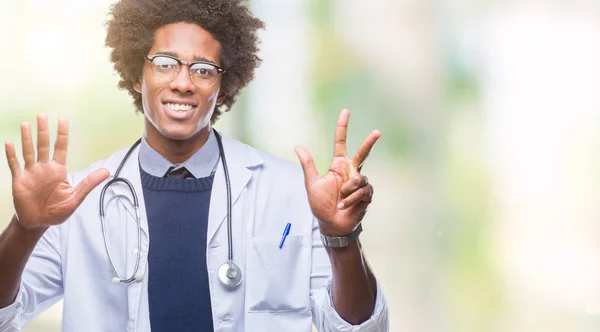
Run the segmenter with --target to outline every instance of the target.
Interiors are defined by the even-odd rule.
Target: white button
[[[222,320],[226,322],[230,322],[232,319],[231,315],[227,314],[225,314],[222,318]]]
[[[135,260],[136,258],[137,260],[137,257],[139,250],[136,248],[135,248],[131,250],[131,259]]]
[[[129,321],[127,325],[127,331],[130,332],[134,331],[134,329],[135,327],[133,322]]]

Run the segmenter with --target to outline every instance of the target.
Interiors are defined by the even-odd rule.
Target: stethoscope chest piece
[[[229,287],[236,287],[241,284],[242,278],[242,272],[240,268],[236,264],[232,262],[226,262],[219,267],[218,272],[218,277],[221,283]]]

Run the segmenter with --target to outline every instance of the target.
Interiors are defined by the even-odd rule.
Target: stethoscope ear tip
[[[142,281],[144,278],[144,274],[142,272],[138,272],[135,276],[135,280],[138,282]]]
[[[119,284],[120,282],[120,278],[116,277],[113,277],[111,281],[113,284]]]

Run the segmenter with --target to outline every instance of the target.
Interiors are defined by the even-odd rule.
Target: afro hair
[[[107,23],[107,34],[105,43],[111,50],[110,58],[120,77],[119,88],[127,90],[134,100],[136,110],[143,113],[141,95],[134,90],[134,84],[141,79],[145,58],[153,44],[156,30],[170,24],[182,22],[197,24],[212,35],[221,45],[220,64],[225,70],[222,77],[221,90],[225,97],[222,103],[216,107],[210,122],[214,123],[222,113],[230,110],[242,88],[253,79],[255,70],[262,60],[258,57],[259,47],[258,30],[264,28],[264,23],[252,14],[242,0],[120,0],[112,5]]]

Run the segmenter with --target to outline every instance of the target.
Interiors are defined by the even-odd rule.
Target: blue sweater
[[[150,321],[152,331],[205,332],[213,332],[213,326],[209,284],[206,260],[207,230],[208,215],[213,176],[196,179],[171,179],[155,177],[141,170],[141,178],[149,228],[150,242],[148,258],[148,288]]]

